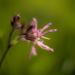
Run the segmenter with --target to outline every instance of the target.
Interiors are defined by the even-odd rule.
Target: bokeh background
[[[36,56],[32,56],[30,60],[28,60],[29,55],[30,53],[32,42],[28,45],[28,43],[24,41],[20,40],[19,40],[17,44],[12,47],[7,54],[5,60],[4,60],[0,69],[0,75],[75,75],[75,0],[0,0],[0,60],[3,55],[7,47],[8,38],[12,28],[10,24],[10,19],[16,14],[20,14],[21,17],[20,22],[20,23],[25,22],[27,26],[31,21],[34,16],[38,21],[38,27],[39,29],[44,27],[47,24],[51,22],[53,24],[46,30],[53,29],[57,29],[57,32],[53,32],[45,35],[46,37],[50,37],[51,40],[50,41],[46,40],[44,40],[44,44],[48,45],[49,46],[54,49],[54,52],[48,51],[42,49],[38,46],[36,44],[36,50],[38,55]],[[13,40],[18,34],[18,31],[16,31],[13,36]]]

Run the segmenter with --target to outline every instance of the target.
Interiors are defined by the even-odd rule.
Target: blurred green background
[[[53,29],[57,29],[57,32],[54,32],[44,35],[51,38],[51,40],[50,41],[46,40],[44,40],[44,44],[48,45],[49,46],[54,49],[54,52],[48,51],[42,49],[38,46],[36,44],[36,50],[38,55],[36,56],[32,56],[30,60],[28,60],[29,55],[30,53],[32,42],[28,45],[28,43],[24,41],[20,40],[19,41],[18,43],[11,48],[7,54],[5,59],[4,60],[0,69],[0,75],[75,75],[75,0],[0,0],[0,60],[3,55],[6,49],[9,35],[12,28],[10,24],[10,19],[16,14],[20,14],[21,18],[20,21],[20,23],[25,22],[27,26],[28,25],[34,16],[38,21],[38,27],[39,29],[44,27],[47,24],[51,22],[53,24],[46,30]],[[15,33],[13,36],[15,37]],[[17,35],[17,32],[16,33]]]

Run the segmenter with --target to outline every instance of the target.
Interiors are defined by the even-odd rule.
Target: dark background
[[[44,44],[48,45],[49,46],[54,49],[54,52],[48,51],[42,49],[38,46],[36,44],[36,50],[38,55],[36,56],[32,56],[30,60],[28,60],[29,55],[30,53],[32,42],[28,45],[28,43],[24,41],[20,40],[19,40],[17,44],[12,47],[7,54],[7,55],[4,61],[0,70],[0,75],[75,75],[75,1],[73,0],[0,0],[0,60],[3,55],[6,49],[9,35],[12,28],[10,24],[10,19],[16,14],[20,14],[21,18],[20,23],[25,22],[27,26],[31,21],[34,16],[38,21],[38,27],[39,29],[44,27],[47,24],[51,22],[53,24],[46,30],[53,29],[57,29],[57,32],[53,32],[45,35],[51,39],[50,41],[46,40],[44,40]],[[18,32],[19,31],[16,31],[13,36],[13,39],[17,36]]]

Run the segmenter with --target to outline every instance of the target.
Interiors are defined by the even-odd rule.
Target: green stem
[[[11,42],[11,38],[14,31],[14,29],[12,29],[12,30],[9,37],[8,44],[7,48],[2,58],[1,59],[0,64],[0,68],[2,64],[4,59],[5,59],[7,53],[11,47],[13,45],[9,42]]]

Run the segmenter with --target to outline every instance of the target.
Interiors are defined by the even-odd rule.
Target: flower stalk
[[[12,30],[9,37],[8,44],[7,48],[0,62],[0,68],[2,64],[4,59],[5,59],[7,53],[11,47],[12,46],[11,42],[11,38],[14,31],[14,29],[12,29]]]
[[[11,42],[11,38],[13,34],[13,33],[15,30],[20,28],[21,26],[19,22],[20,17],[21,16],[17,15],[12,19],[11,18],[11,22],[10,22],[12,27],[12,31],[10,33],[7,46],[6,50],[4,54],[1,59],[0,64],[0,68],[2,64],[4,59],[5,59],[6,56],[9,50],[17,41],[18,39],[19,41],[19,37],[13,42]]]

